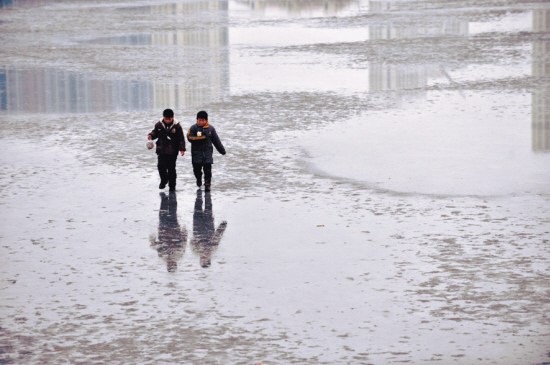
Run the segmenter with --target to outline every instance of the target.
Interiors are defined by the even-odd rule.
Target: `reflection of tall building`
[[[95,39],[85,43],[103,47],[132,46],[148,46],[145,52],[163,57],[168,57],[176,70],[170,78],[172,83],[156,83],[140,81],[118,80],[94,80],[94,76],[56,69],[0,69],[0,109],[10,112],[66,113],[79,113],[124,110],[139,110],[172,108],[179,109],[192,105],[197,107],[217,100],[229,90],[228,5],[226,1],[211,1],[179,4],[172,4],[127,8],[120,8],[120,11],[138,11],[146,14],[155,13],[170,15],[174,25],[174,32],[166,33],[138,34]],[[204,28],[200,27],[189,31],[180,31],[182,22],[188,23],[190,18],[196,19],[200,24],[205,23]],[[30,2],[41,0],[24,0]]]
[[[185,106],[203,104],[217,99],[224,94],[229,91],[229,48],[228,25],[228,1],[210,1],[175,4],[169,4],[150,6],[151,13],[160,13],[174,15],[178,22],[188,22],[189,18],[203,19],[207,23],[216,26],[190,31],[178,31],[168,34],[152,34],[151,45],[156,46],[173,46],[168,54],[181,66],[172,84],[162,84],[154,86],[154,99],[153,103],[156,108],[163,108],[166,104],[178,109]]]
[[[371,63],[369,76],[370,90],[374,91],[379,90],[402,90],[421,89],[428,85],[428,77],[440,77],[442,73],[438,65],[391,64]],[[432,22],[424,24],[416,22],[414,25],[400,25],[389,23],[369,26],[369,36],[370,40],[384,40],[414,38],[430,36],[451,35],[468,35],[468,21],[448,20],[441,23],[436,23]],[[417,2],[395,1],[369,1],[369,11],[374,12],[378,12],[396,10],[414,10],[419,6]],[[423,96],[425,92],[419,91]]]
[[[5,7],[13,6],[20,7],[34,7],[48,4],[54,1],[50,0],[0,0],[0,8]],[[56,0],[57,3],[61,0]]]
[[[171,105],[177,108],[189,105],[197,105],[217,99],[229,90],[229,63],[228,28],[220,28],[189,32],[178,32],[171,34],[152,34],[152,45],[175,46],[175,62],[181,63],[183,69],[179,74],[174,76],[176,82],[172,84],[155,84],[154,89],[154,99],[153,103],[155,107],[161,108],[165,105]],[[193,65],[186,69],[184,65]],[[195,61],[189,59],[195,58]]]
[[[15,0],[0,0],[0,8],[5,7],[7,7],[13,5],[14,1]]]
[[[550,86],[544,86],[532,94],[532,149],[535,151],[550,151]],[[533,59],[532,72],[533,77],[550,77],[550,41],[546,40],[538,40],[533,42],[533,48],[532,57]],[[538,9],[533,11],[533,32],[548,32],[550,29],[550,10]]]
[[[87,75],[74,72],[46,68],[46,69],[23,70],[13,69],[0,69],[0,108],[8,112],[53,113],[79,113],[98,112],[118,110],[143,110],[150,109],[153,90],[152,85],[146,82],[115,80],[93,80]]]
[[[371,64],[370,69],[369,81],[370,83],[370,90],[374,91],[379,90],[400,90],[421,88],[427,85],[428,76],[427,67],[424,65],[403,65],[381,64]]]
[[[0,8],[7,7],[29,8],[50,5],[53,3],[71,3],[73,4],[78,1],[87,2],[87,0],[0,0]]]

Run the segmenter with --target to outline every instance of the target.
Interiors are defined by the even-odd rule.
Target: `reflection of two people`
[[[166,262],[168,272],[173,272],[177,270],[177,261],[181,259],[184,253],[187,240],[187,230],[184,228],[180,228],[177,217],[177,201],[175,193],[171,193],[168,195],[161,193],[161,203],[159,213],[158,238],[151,240],[151,246],[157,250],[159,256]]]
[[[192,249],[200,258],[200,265],[204,268],[211,266],[211,259],[213,252],[217,249],[223,234],[227,226],[227,222],[223,221],[216,230],[215,227],[210,192],[205,192],[204,201],[204,211],[203,208],[203,203],[202,192],[199,188],[197,192],[193,217],[193,237],[191,240],[191,245]]]
[[[161,192],[161,203],[159,213],[158,238],[151,238],[151,246],[157,250],[159,256],[166,262],[168,272],[175,272],[177,269],[177,263],[183,256],[187,242],[187,230],[179,226],[177,215],[177,201],[175,193],[166,194]],[[206,191],[204,199],[205,202],[203,211],[203,203],[202,192],[199,188],[197,192],[193,217],[193,237],[191,240],[192,251],[200,257],[200,265],[204,268],[211,266],[211,258],[213,253],[217,248],[227,225],[224,220],[215,230],[211,197],[210,193]]]

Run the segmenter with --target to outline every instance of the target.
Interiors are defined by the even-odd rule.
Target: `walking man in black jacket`
[[[187,138],[191,144],[191,150],[193,169],[198,188],[202,186],[202,172],[204,169],[205,191],[210,191],[212,173],[213,155],[213,145],[220,154],[225,155],[226,151],[218,136],[214,127],[208,123],[208,115],[206,111],[200,111],[197,115],[197,123],[191,126],[188,131]]]
[[[156,123],[154,128],[148,135],[149,140],[158,139],[156,143],[156,152],[158,156],[158,169],[161,181],[160,182],[159,189],[164,189],[168,183],[170,192],[175,192],[176,182],[176,162],[179,151],[183,157],[186,150],[185,145],[185,139],[181,125],[178,121],[174,119],[174,112],[170,108],[163,111],[163,118]]]

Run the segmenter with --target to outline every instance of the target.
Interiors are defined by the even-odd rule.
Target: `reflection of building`
[[[153,103],[155,107],[161,108],[165,105],[171,105],[178,108],[190,105],[199,105],[217,99],[229,90],[229,50],[228,27],[185,32],[178,32],[171,34],[153,34],[151,41],[152,46],[174,46],[174,53],[175,61],[182,65],[178,75],[174,75],[176,83],[170,84],[158,84],[154,86],[154,99]],[[186,69],[186,65],[192,66]]]
[[[190,18],[197,18],[208,25],[203,28],[199,27],[191,31],[176,31],[169,33],[140,34],[96,39],[85,43],[99,47],[136,46],[147,46],[145,52],[162,57],[169,57],[176,70],[171,77],[172,83],[154,83],[147,81],[113,80],[93,80],[94,76],[56,69],[0,69],[0,109],[11,112],[66,113],[81,113],[126,110],[139,110],[172,108],[177,110],[189,106],[199,106],[217,100],[229,90],[228,5],[226,1],[212,1],[127,8],[119,8],[123,11],[138,11],[146,13],[157,13],[175,16],[174,29],[181,28],[178,23],[186,21]],[[24,0],[13,0],[15,4]],[[39,0],[25,0],[34,3]]]
[[[10,7],[27,8],[44,6],[49,5],[53,3],[75,3],[75,0],[0,0],[0,9],[4,7]],[[82,0],[80,1],[86,1]]]
[[[170,34],[153,34],[151,40],[151,46],[172,46],[171,55],[177,63],[181,65],[177,75],[174,75],[175,82],[171,84],[154,85],[154,106],[158,108],[170,105],[177,109],[190,105],[198,105],[215,100],[229,91],[228,1],[209,1],[207,2],[198,2],[156,5],[149,7],[151,13],[158,13],[174,15],[177,23],[186,22],[191,18],[204,19],[204,22],[215,24],[215,28],[211,27],[189,31],[176,31]]]
[[[98,80],[91,79],[88,75],[54,69],[36,69],[32,70],[0,69],[0,109],[10,112],[50,113],[81,113],[126,110],[141,110],[150,109],[153,90],[152,84],[145,82],[116,80],[112,81]]]
[[[550,151],[550,86],[544,86],[532,94],[532,149],[535,151]],[[535,77],[550,77],[550,41],[546,40],[533,41],[533,57],[532,74]],[[548,32],[550,29],[550,10],[537,9],[533,11],[533,32]]]
[[[371,63],[370,68],[370,91],[383,90],[394,90],[421,89],[428,85],[428,77],[441,77],[442,73],[438,65],[381,64]],[[369,36],[370,40],[382,40],[416,38],[432,36],[449,35],[468,35],[468,21],[448,20],[441,23],[436,23],[432,22],[424,24],[416,22],[414,25],[406,26],[388,23],[379,25],[372,25],[369,29]],[[369,1],[369,11],[376,12],[395,10],[410,10],[414,9],[418,6],[418,2],[394,1]],[[425,93],[421,91],[422,95]]]
[[[0,0],[0,8],[5,7],[7,7],[13,5],[14,1],[15,0]]]
[[[381,64],[371,64],[369,79],[371,91],[382,90],[400,90],[421,88],[427,85],[428,75],[427,67],[424,65],[403,65]]]
[[[11,6],[22,7],[32,7],[44,5],[55,1],[49,0],[0,0],[0,8],[5,7]],[[57,0],[54,2],[58,2],[61,0]]]

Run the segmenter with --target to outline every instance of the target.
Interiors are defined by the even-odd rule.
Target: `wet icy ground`
[[[546,2],[328,1],[247,2],[61,1],[19,0],[0,8],[1,168],[0,363],[353,364],[425,363],[460,364],[541,364],[550,362],[550,272],[550,172],[549,91],[550,7]],[[209,197],[194,187],[188,155],[178,160],[178,192],[171,199],[159,191],[154,154],[145,148],[145,136],[165,107],[172,107],[184,125],[191,125],[197,110],[208,110],[229,154],[215,157],[213,191]],[[218,245],[202,245],[196,241],[211,227],[218,229],[228,222]],[[212,223],[203,208],[211,203]],[[173,244],[159,244],[167,235]]]

